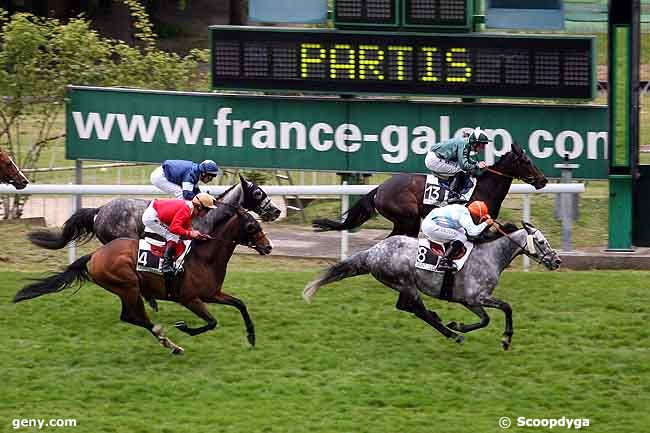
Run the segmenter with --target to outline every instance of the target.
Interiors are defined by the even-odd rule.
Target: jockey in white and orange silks
[[[475,201],[466,207],[460,204],[453,204],[433,209],[422,221],[421,229],[425,236],[431,240],[441,243],[451,242],[450,246],[446,251],[438,266],[439,270],[456,270],[451,258],[461,249],[468,236],[473,237],[478,236],[487,226],[492,225],[493,221],[489,215],[487,205],[482,201]]]

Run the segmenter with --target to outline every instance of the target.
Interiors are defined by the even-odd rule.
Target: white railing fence
[[[94,185],[72,184],[30,184],[25,189],[18,191],[10,185],[0,185],[0,194],[60,195],[72,195],[70,215],[75,212],[82,196],[111,195],[109,196],[130,195],[144,196],[151,195],[167,195],[152,185]],[[306,195],[332,195],[341,197],[341,209],[345,212],[349,207],[349,195],[365,195],[379,185],[292,185],[288,186],[264,185],[264,189],[268,195],[291,195],[295,196]],[[539,190],[535,190],[531,185],[518,184],[512,185],[509,191],[510,194],[523,194],[522,220],[530,220],[530,194],[566,193],[571,194],[584,193],[585,189],[584,184],[576,183],[568,183],[566,184],[550,184]],[[348,231],[341,231],[341,258],[347,257],[348,251]],[[211,186],[202,188],[202,190],[217,196],[226,190],[231,186]],[[69,248],[69,257],[72,262],[76,256],[76,249],[72,244]],[[528,270],[530,265],[528,257],[524,255],[524,269]],[[570,239],[564,239],[565,243],[570,244]],[[570,225],[571,221],[565,222]]]

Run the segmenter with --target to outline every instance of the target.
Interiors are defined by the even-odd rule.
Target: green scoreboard
[[[346,28],[366,26],[396,27],[413,27],[430,30],[435,29],[440,30],[469,31],[471,27],[472,9],[473,0],[336,0],[334,6],[334,21],[337,28]]]
[[[277,91],[300,91],[345,94],[385,94],[567,99],[592,99],[596,93],[595,66],[595,39],[591,37],[531,36],[502,34],[433,33],[353,31],[299,28],[288,29],[261,27],[213,26],[210,30],[212,54],[212,88],[217,89],[231,89]]]

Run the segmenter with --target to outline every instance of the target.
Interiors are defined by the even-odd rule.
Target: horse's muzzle
[[[270,254],[272,250],[272,246],[270,245],[262,247],[257,247],[255,248],[257,252],[261,255],[266,255]]]
[[[547,184],[548,183],[548,179],[545,177],[540,177],[542,178],[537,178],[532,182],[532,186],[537,190],[544,188]]]
[[[554,258],[553,258],[550,264],[550,267],[548,267],[552,270],[555,270],[559,268],[562,262],[561,258],[557,256]]]
[[[261,214],[261,218],[264,222],[268,222],[273,221],[279,218],[281,214],[281,210],[279,208],[273,207],[273,208]]]

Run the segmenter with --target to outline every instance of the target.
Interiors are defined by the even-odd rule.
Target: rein
[[[490,172],[496,174],[500,176],[509,178],[513,179],[517,179],[514,176],[507,174],[495,169],[490,167],[486,167],[485,169]]]
[[[521,249],[524,254],[539,264],[543,264],[542,258],[540,258],[529,251],[527,247],[519,244],[508,235],[501,227],[502,227],[500,223],[494,220],[496,230],[505,237],[512,243]]]

